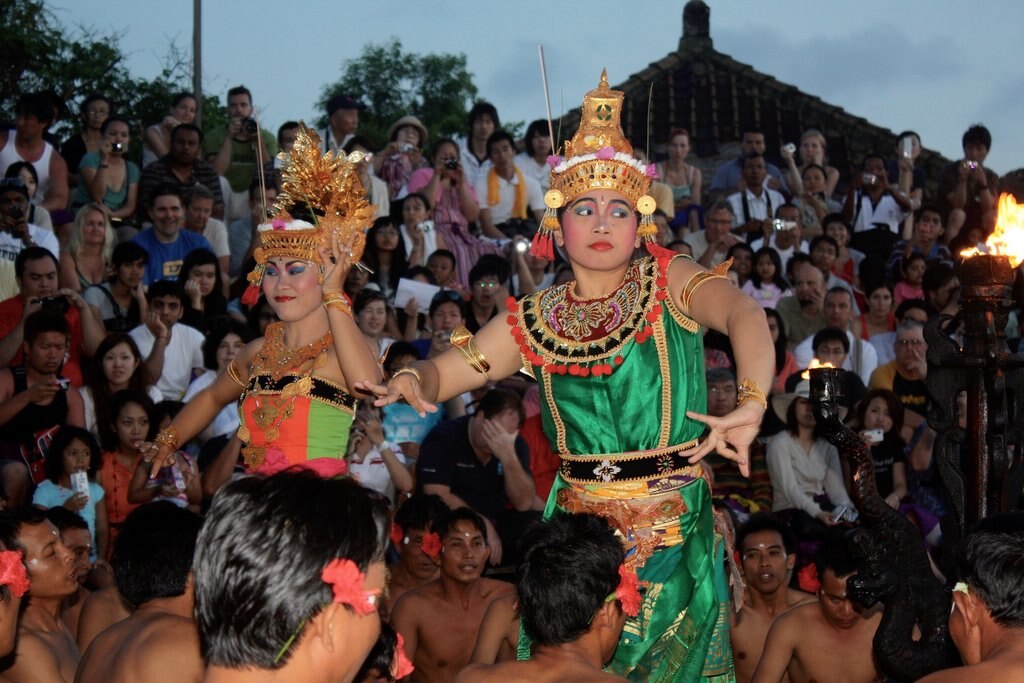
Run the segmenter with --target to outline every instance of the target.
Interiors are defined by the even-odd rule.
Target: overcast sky
[[[249,86],[268,130],[286,120],[317,117],[314,105],[324,85],[338,80],[343,60],[359,56],[364,45],[399,38],[407,51],[465,53],[481,97],[495,103],[503,119],[528,121],[545,115],[537,56],[537,43],[544,43],[554,114],[576,107],[606,66],[613,85],[675,50],[681,33],[683,2],[670,0],[580,1],[522,0],[512,3],[483,0],[373,0],[369,2],[314,0],[205,0],[203,14],[204,91],[220,94],[239,82]],[[708,0],[711,10],[711,34],[716,50],[895,132],[909,128],[919,131],[925,146],[959,159],[961,134],[972,123],[985,122],[994,137],[988,165],[1001,174],[1024,165],[1024,72],[1019,69],[1024,21],[1024,1],[1008,0],[954,3],[948,0],[862,0],[858,2]],[[56,0],[47,3],[66,25],[84,25],[119,35],[133,72],[140,77],[158,75],[170,42],[191,48],[192,0]]]

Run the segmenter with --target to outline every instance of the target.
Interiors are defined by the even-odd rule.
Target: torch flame
[[[808,380],[810,379],[810,370],[821,368],[835,368],[835,366],[829,362],[824,363],[820,363],[817,358],[812,358],[806,370],[802,372],[801,379]]]
[[[1012,195],[1008,193],[1002,193],[999,198],[997,219],[995,229],[987,239],[982,248],[973,247],[960,252],[961,257],[969,257],[984,253],[1007,256],[1012,267],[1016,268],[1024,259],[1024,205],[1017,203]]]

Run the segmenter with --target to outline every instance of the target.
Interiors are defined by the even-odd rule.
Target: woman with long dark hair
[[[153,385],[136,343],[128,333],[116,332],[107,335],[100,344],[92,361],[85,369],[85,383],[81,389],[85,413],[85,428],[100,436],[102,428],[110,422],[110,399],[116,392],[128,389],[145,393],[155,402],[161,400],[161,394]]]
[[[224,293],[218,258],[208,249],[196,249],[185,256],[179,275],[185,295],[186,306],[181,321],[207,334],[215,327],[227,320],[227,303]]]

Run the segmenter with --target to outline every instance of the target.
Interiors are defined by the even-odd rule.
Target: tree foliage
[[[60,138],[66,138],[79,128],[78,108],[84,98],[92,93],[100,93],[113,100],[113,110],[131,123],[137,145],[143,127],[160,121],[167,112],[174,93],[191,90],[188,57],[172,43],[161,74],[154,79],[134,78],[125,64],[126,59],[115,35],[105,35],[86,27],[69,28],[62,26],[41,0],[0,0],[0,119],[13,121],[16,102],[23,93],[44,91],[52,93],[62,110],[61,119],[51,130]],[[204,97],[203,122],[205,128],[225,122],[226,116],[216,97]]]
[[[393,38],[389,44],[368,44],[360,57],[344,61],[341,80],[324,87],[318,105],[324,111],[327,101],[335,95],[343,94],[362,101],[368,108],[360,116],[360,132],[380,148],[386,144],[388,127],[403,115],[415,115],[424,123],[433,139],[465,133],[467,113],[477,94],[464,54],[432,54],[420,55],[404,52],[400,40]],[[328,123],[325,115],[317,122],[320,127]]]

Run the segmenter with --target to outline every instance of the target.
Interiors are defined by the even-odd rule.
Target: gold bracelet
[[[166,428],[161,430],[155,437],[154,442],[159,444],[168,446],[171,451],[177,451],[180,443],[180,435],[178,431],[173,425],[170,425]]]
[[[337,307],[337,308],[352,317],[352,312],[351,305],[347,296],[342,292],[331,292],[324,295],[322,300],[325,307]]]
[[[737,401],[737,407],[748,401],[756,401],[763,409],[767,410],[767,399],[763,390],[751,378],[744,378],[737,387],[738,400]]]
[[[474,336],[465,326],[458,326],[451,333],[450,338],[450,342],[463,356],[467,363],[477,371],[489,379],[487,373],[491,368],[483,355],[475,344]]]
[[[247,387],[246,383],[241,380],[240,373],[235,363],[233,358],[226,370],[227,376],[243,388]]]
[[[684,286],[680,296],[680,303],[682,312],[687,315],[690,315],[689,307],[693,296],[698,288],[710,280],[715,279],[728,279],[726,274],[732,263],[732,259],[730,258],[712,269],[695,273],[687,282]]]
[[[410,375],[414,377],[422,385],[422,377],[419,371],[413,367],[409,366],[410,367],[405,367],[398,370],[392,375],[392,381],[400,375]]]

